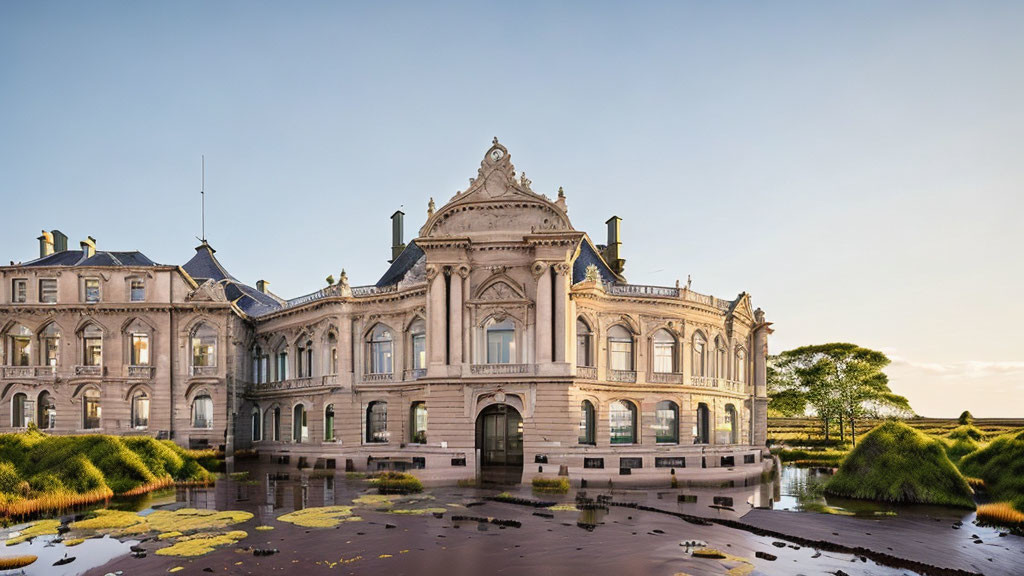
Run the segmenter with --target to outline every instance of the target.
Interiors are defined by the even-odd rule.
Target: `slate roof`
[[[214,255],[215,251],[208,243],[204,242],[196,248],[196,254],[182,267],[197,283],[201,284],[208,280],[223,284],[227,300],[234,302],[245,314],[255,317],[264,315],[279,310],[282,306],[278,300],[260,291],[237,280],[227,271]]]
[[[591,243],[585,239],[582,243],[580,248],[580,252],[573,264],[573,276],[572,283],[575,284],[585,280],[587,267],[592,264],[596,265],[601,277],[603,283],[611,284],[617,282],[616,276],[608,266],[603,259],[595,250]]]
[[[399,256],[393,262],[389,268],[374,286],[381,288],[392,285],[397,284],[404,276],[416,263],[420,258],[424,256],[424,252],[416,245],[414,241],[411,241]]]
[[[72,266],[89,266],[112,267],[128,266],[135,267],[151,267],[160,266],[139,251],[118,252],[104,251],[98,251],[91,257],[86,258],[83,250],[67,250],[59,252],[22,264],[27,267]]]

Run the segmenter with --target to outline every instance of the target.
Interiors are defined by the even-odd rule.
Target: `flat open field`
[[[795,447],[804,444],[818,444],[824,441],[824,431],[820,421],[812,418],[770,418],[768,422],[768,438],[774,443],[785,443]],[[986,441],[1002,434],[1016,430],[1024,429],[1024,418],[1016,419],[1005,418],[995,419],[976,418],[972,424],[984,433]],[[915,418],[902,421],[911,426],[929,435],[945,435],[959,425],[957,418]],[[860,437],[882,422],[881,420],[862,420],[857,422],[857,436]],[[833,426],[830,439],[839,440],[838,427]],[[849,442],[848,432],[846,441]]]

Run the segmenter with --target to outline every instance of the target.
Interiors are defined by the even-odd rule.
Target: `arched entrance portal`
[[[484,409],[477,418],[476,427],[476,446],[480,460],[481,480],[485,482],[510,483],[517,483],[521,481],[523,461],[523,426],[522,417],[516,409],[505,404],[494,404]]]

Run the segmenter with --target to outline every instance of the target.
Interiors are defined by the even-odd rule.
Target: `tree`
[[[798,407],[800,399],[812,408],[824,427],[827,441],[832,421],[839,421],[841,437],[845,437],[845,426],[849,424],[854,445],[856,444],[856,422],[860,419],[883,411],[912,413],[908,400],[892,392],[888,385],[888,378],[882,370],[891,362],[883,353],[848,343],[831,343],[801,347],[784,352],[772,358],[769,373],[769,392],[781,397],[777,409]]]

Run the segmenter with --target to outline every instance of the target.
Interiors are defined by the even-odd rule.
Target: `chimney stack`
[[[266,293],[269,282],[264,280],[258,280],[256,284],[256,287],[258,291],[262,293]]]
[[[90,236],[87,236],[87,239],[80,242],[80,244],[84,257],[87,258],[94,256],[96,251],[96,239]]]
[[[393,243],[391,251],[391,259],[389,263],[395,262],[406,246],[403,240],[403,222],[404,214],[400,209],[391,216],[392,224],[392,229]]]
[[[621,245],[620,229],[621,219],[617,216],[612,216],[606,223],[608,227],[607,230],[607,245],[604,251],[604,258],[615,273],[621,274],[624,270],[625,260],[620,257]]]
[[[67,245],[68,237],[64,234],[58,230],[53,230],[52,233],[53,245],[53,249],[55,253],[67,251]]]
[[[43,229],[42,234],[38,239],[39,243],[39,257],[42,258],[54,253],[54,242],[53,235]]]

